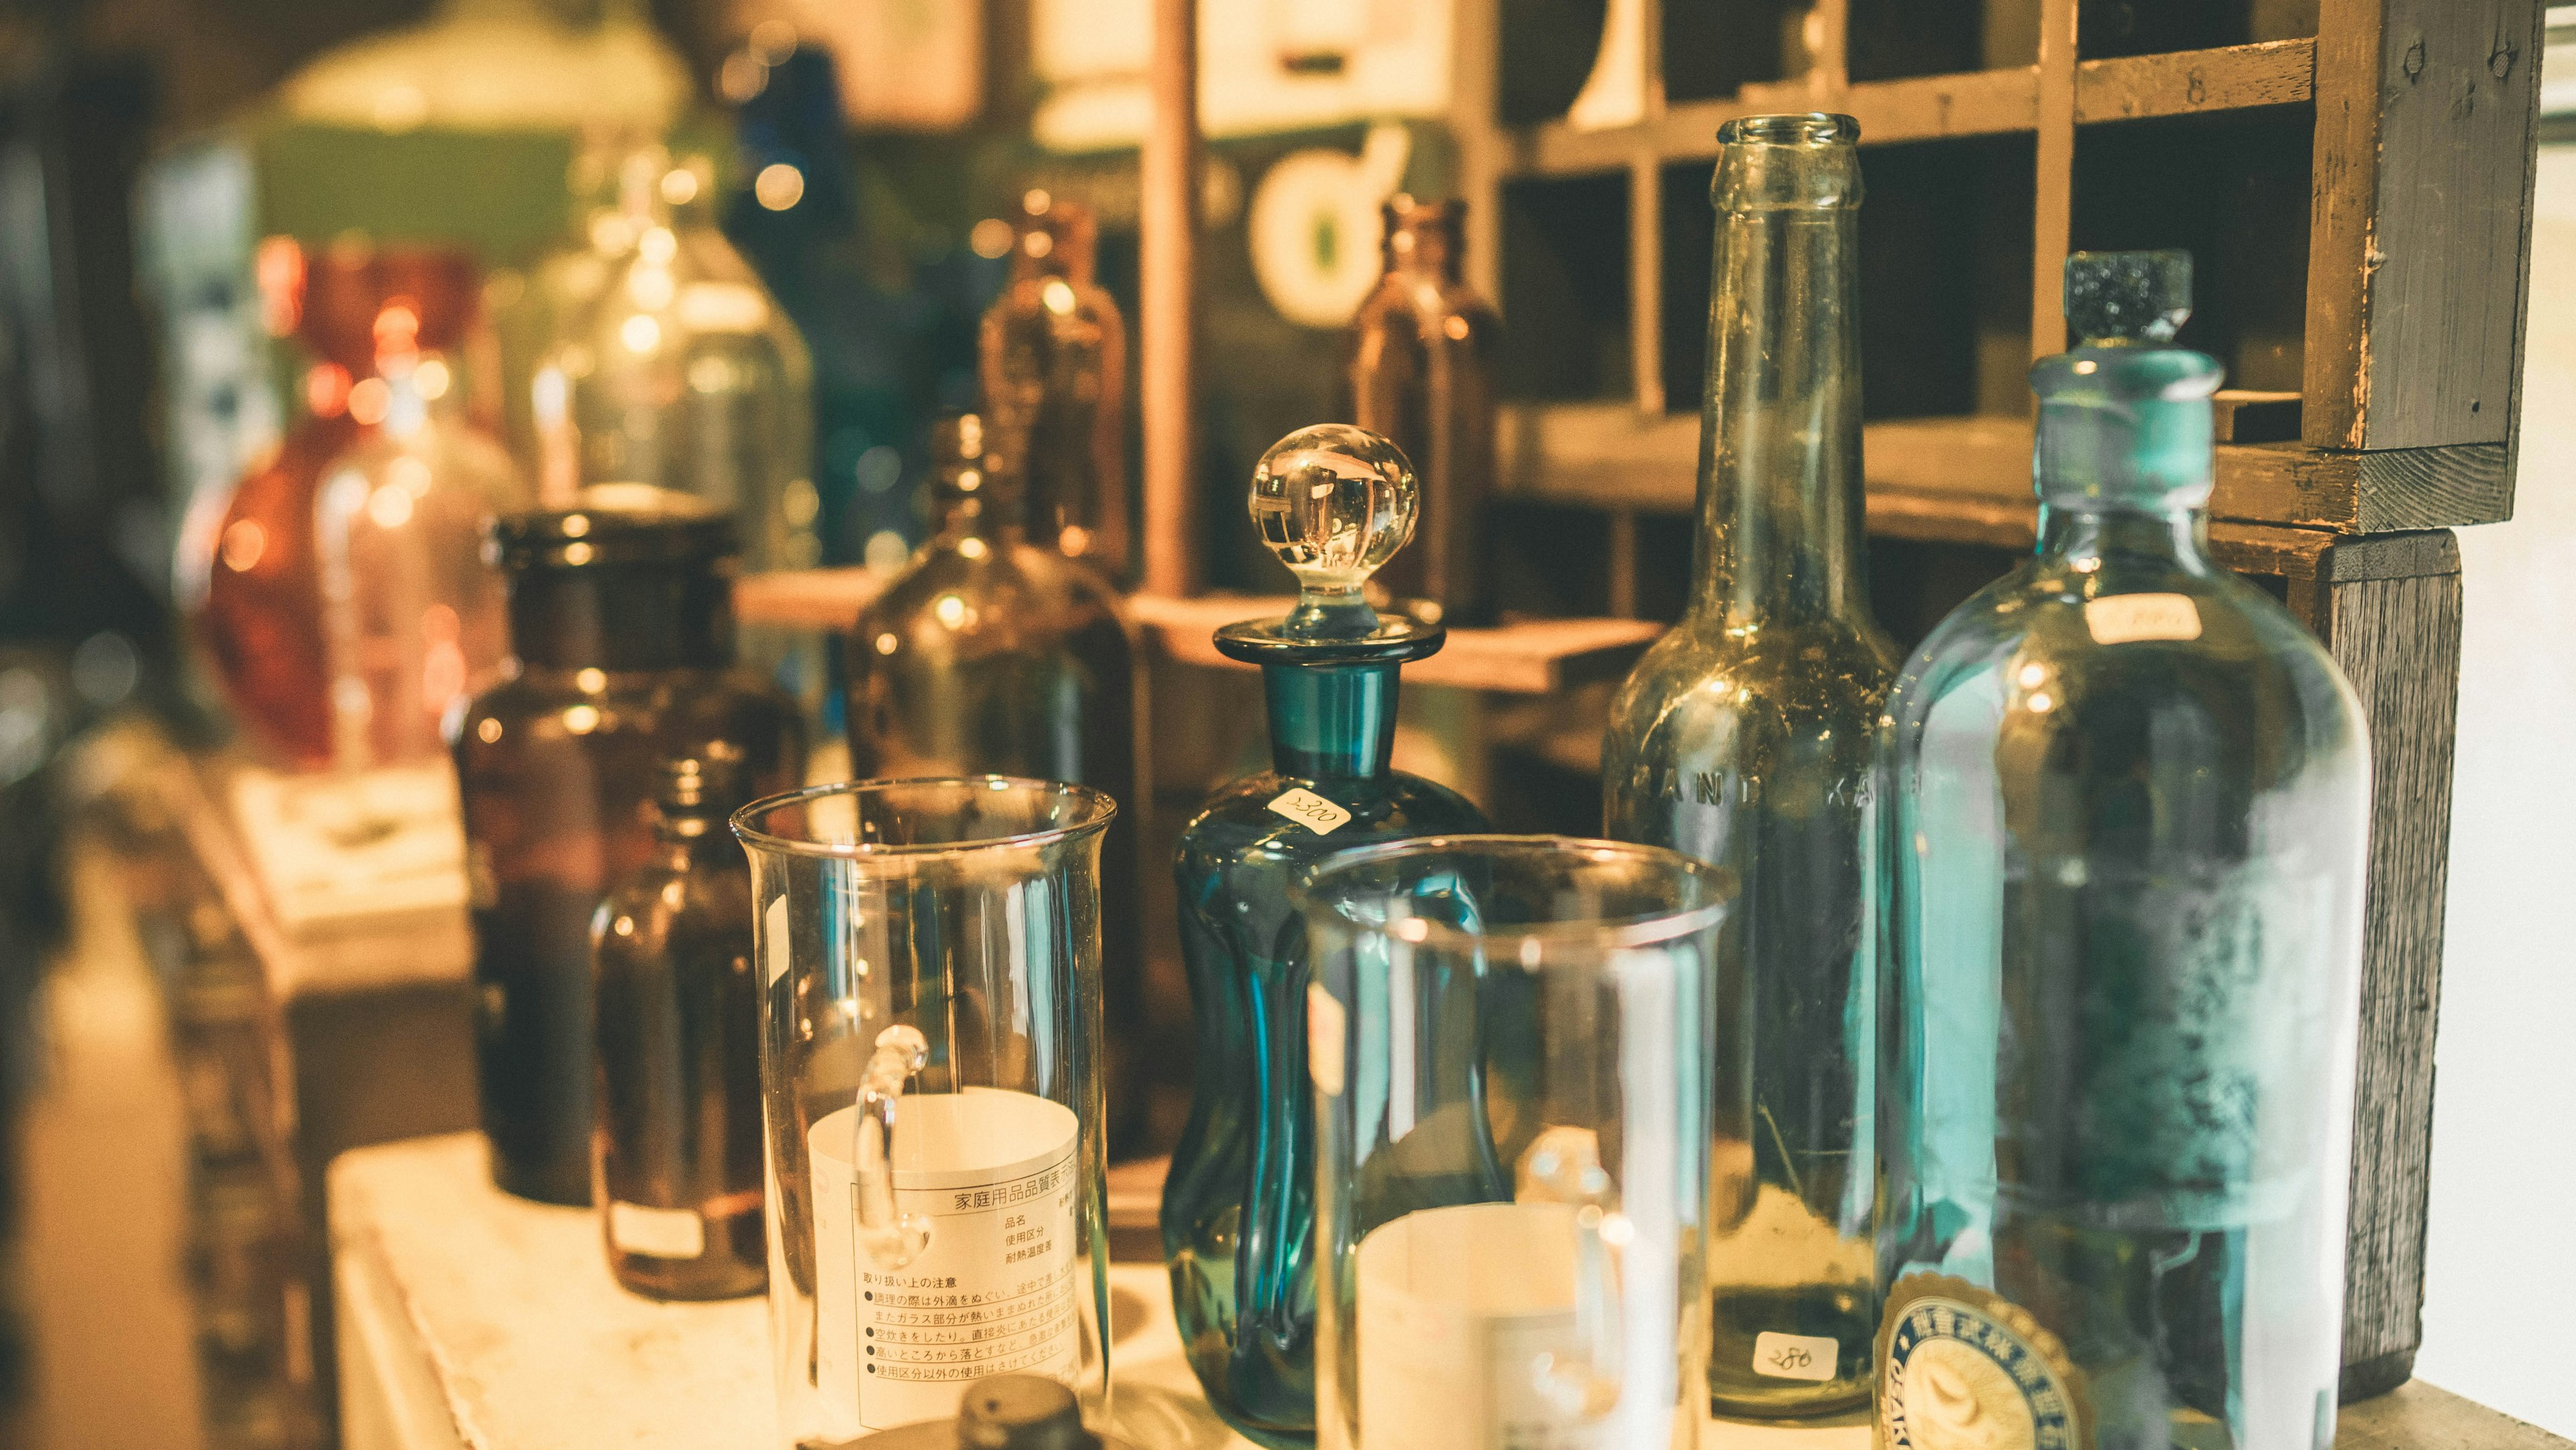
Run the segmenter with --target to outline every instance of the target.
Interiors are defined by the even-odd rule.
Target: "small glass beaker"
[[[1659,847],[1552,837],[1452,836],[1352,850],[1313,867],[1298,886],[1313,967],[1307,1015],[1317,1114],[1318,1444],[1325,1450],[1506,1450],[1670,1450],[1696,1435],[1707,1353],[1701,1270],[1706,1217],[1740,1197],[1743,1168],[1744,1086],[1715,1092],[1718,1030],[1742,1031],[1743,1014],[1720,1010],[1714,943],[1734,890],[1728,872]]]
[[[830,1447],[870,1432],[953,1415],[965,1385],[993,1373],[1042,1373],[1098,1398],[1107,1384],[1099,863],[1102,836],[1116,809],[1109,796],[1081,786],[992,776],[829,785],[751,803],[732,819],[751,859],[768,1174],[769,1292],[783,1444]]]

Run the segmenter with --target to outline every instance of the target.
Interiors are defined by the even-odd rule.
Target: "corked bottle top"
[[[1428,656],[1446,641],[1443,627],[1400,615],[1380,616],[1364,599],[1361,586],[1412,537],[1418,508],[1418,480],[1401,450],[1378,434],[1338,423],[1301,428],[1276,443],[1256,465],[1248,497],[1249,516],[1263,541],[1300,582],[1297,605],[1287,617],[1231,624],[1215,633],[1216,647],[1231,658],[1258,664],[1363,664],[1400,662]]]

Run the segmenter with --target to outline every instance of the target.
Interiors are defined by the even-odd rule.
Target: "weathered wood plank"
[[[2311,37],[2220,48],[2087,61],[2080,65],[2077,80],[2076,121],[2089,123],[2290,104],[2311,99],[2316,41]]]
[[[2506,441],[2512,428],[2527,268],[2527,224],[2543,13],[2539,0],[2324,0],[2316,60],[2316,133],[2308,290],[2304,438],[2320,447],[2387,449]]]
[[[2462,607],[2455,540],[2443,533],[2390,540],[2352,539],[2334,547],[2326,592],[2326,643],[2359,695],[2370,735],[2373,773],[2360,1042],[2347,1254],[2343,1393],[2347,1399],[2378,1393],[2405,1381],[2421,1338],[2425,1229],[2431,1141],[2434,1039],[2440,983]],[[2446,562],[2450,572],[2402,574]]]

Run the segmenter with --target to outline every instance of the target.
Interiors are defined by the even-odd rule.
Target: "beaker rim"
[[[1421,916],[1374,920],[1351,911],[1352,897],[1326,902],[1333,914],[1361,930],[1418,945],[1462,947],[1520,943],[1565,946],[1581,941],[1601,950],[1649,947],[1708,931],[1720,924],[1736,898],[1738,881],[1733,871],[1668,848],[1596,838],[1495,833],[1464,833],[1411,838],[1338,852],[1306,869],[1290,886],[1291,899],[1304,911],[1319,902],[1318,886],[1336,876],[1390,860],[1441,855],[1552,856],[1570,852],[1598,862],[1619,858],[1650,862],[1705,882],[1709,899],[1692,906],[1613,917],[1517,924],[1473,931]]]
[[[754,800],[731,815],[728,825],[744,846],[784,856],[847,860],[948,855],[985,849],[1041,847],[1105,830],[1118,811],[1114,798],[1097,789],[1073,783],[997,775],[868,779],[811,786]],[[820,841],[776,834],[755,823],[774,811],[837,796],[864,798],[905,790],[935,789],[943,787],[1049,795],[1079,802],[1079,817],[1034,830],[932,842]]]

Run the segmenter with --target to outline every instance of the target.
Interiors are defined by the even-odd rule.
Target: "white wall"
[[[2446,947],[2438,1039],[2425,1335],[2418,1376],[2561,1434],[2576,1437],[2576,1366],[2569,1360],[2568,1310],[2576,1294],[2576,950],[2576,146],[2543,149],[2538,183],[2516,516],[2511,523],[2461,531],[2466,606]]]

